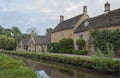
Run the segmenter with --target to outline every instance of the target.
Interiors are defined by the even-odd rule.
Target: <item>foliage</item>
[[[31,36],[31,34],[22,34],[22,39],[23,39],[27,38]]]
[[[0,35],[3,35],[4,31],[4,29],[0,24]]]
[[[120,60],[114,59],[113,58],[111,59],[107,57],[98,56],[98,55],[94,57],[84,57],[68,56],[64,55],[52,54],[43,54],[32,52],[5,52],[1,51],[4,53],[6,53],[16,55],[25,57],[34,59],[39,60],[50,61],[57,62],[61,63],[74,65],[79,66],[86,68],[94,69],[100,71],[104,72],[108,72],[115,73],[115,74],[118,73],[119,75],[120,69]],[[99,58],[100,57],[102,58]]]
[[[59,52],[62,53],[71,53],[74,48],[73,41],[73,40],[69,38],[67,39],[65,38],[59,41]]]
[[[16,47],[20,41],[22,37],[22,33],[21,32],[18,28],[19,27],[12,27],[11,30],[12,36],[15,40],[15,44],[14,48],[16,48]]]
[[[3,78],[37,78],[37,74],[32,70],[24,66],[25,65],[21,62],[6,55],[2,54],[0,54],[0,77]]]
[[[112,44],[115,51],[117,51],[118,48],[120,48],[120,30],[91,30],[90,32],[92,37],[94,38],[94,42],[93,40],[95,48],[97,49],[98,46],[103,52],[106,52],[106,44],[109,43],[107,44]]]
[[[88,54],[88,50],[73,50],[73,52],[72,50],[73,54],[83,55],[87,55]]]
[[[51,43],[47,45],[48,49],[48,52],[57,53],[59,50],[59,43]]]
[[[79,38],[76,42],[77,45],[80,46],[84,46],[85,44],[85,40],[83,38]]]
[[[104,54],[98,47],[97,50],[98,51],[94,58],[94,60],[96,64],[97,65],[92,66],[94,67],[94,69],[101,71],[105,71],[103,72],[107,71],[111,72],[115,72],[117,68],[117,66],[114,61],[113,58],[114,60],[114,54],[115,56],[113,48],[110,48],[113,46],[109,46],[107,43],[107,54]],[[116,62],[118,62],[117,60]]]
[[[51,33],[53,29],[51,28],[47,28],[46,30],[46,34],[47,34]]]
[[[83,49],[85,45],[85,40],[82,38],[78,38],[80,39],[76,40],[76,44],[77,44],[79,49]]]
[[[10,50],[14,49],[14,45],[15,41],[14,38],[7,37],[3,35],[0,35],[0,47],[1,49]]]

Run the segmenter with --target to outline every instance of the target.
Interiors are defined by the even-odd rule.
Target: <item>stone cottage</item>
[[[105,5],[105,12],[103,14],[96,16],[92,18],[87,19],[81,24],[79,26],[74,32],[75,33],[74,38],[74,47],[77,51],[78,48],[76,44],[76,40],[80,38],[81,37],[85,40],[86,44],[85,48],[88,49],[88,44],[90,39],[91,39],[89,30],[93,29],[106,30],[113,30],[120,29],[120,8],[110,11],[110,4],[107,2]],[[92,53],[93,52],[96,50],[94,50],[94,46],[92,45],[90,49]]]
[[[60,16],[60,22],[53,30],[51,36],[51,41],[52,43],[57,42],[59,42],[61,39],[66,38],[70,38],[74,39],[74,30],[86,19],[90,17],[87,15],[87,6],[84,6],[83,9],[83,14],[81,14],[72,18],[68,19],[69,20],[64,20],[64,16]]]
[[[49,33],[43,36],[33,35],[32,34],[30,38],[22,39],[20,43],[16,48],[16,50],[21,51],[27,51],[36,52],[34,51],[39,52],[47,52],[47,46],[51,41],[51,34]]]
[[[27,51],[28,45],[27,45],[30,39],[31,38],[24,38],[26,39],[22,39],[19,44],[16,48],[16,50],[21,51]]]
[[[37,36],[33,35],[30,40],[28,44],[28,48],[27,51],[31,51],[42,52],[47,52],[47,46],[51,41],[51,36],[52,35],[48,34],[44,36]]]

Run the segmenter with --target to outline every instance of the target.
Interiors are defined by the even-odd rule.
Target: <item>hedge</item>
[[[43,60],[47,61],[45,60],[52,61],[66,64],[70,64],[83,67],[97,70],[98,71],[107,72],[114,73],[118,73],[119,75],[120,69],[120,60],[116,60],[109,58],[101,57],[103,58],[97,57],[90,58],[84,57],[78,57],[72,56],[68,56],[53,54],[40,54],[30,53],[20,52],[22,53],[16,52],[2,52],[4,53],[16,55],[30,58],[31,59]]]
[[[73,54],[83,55],[87,55],[88,54],[88,50],[73,50],[73,52],[72,50]]]

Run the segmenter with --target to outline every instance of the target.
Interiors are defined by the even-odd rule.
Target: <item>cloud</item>
[[[104,5],[106,1],[109,1],[111,4],[111,9],[115,9],[120,7],[119,2],[120,4],[120,1],[119,0],[113,1],[115,0],[28,0],[0,0],[0,24],[6,27],[7,28],[14,26],[14,25],[17,26],[25,33],[28,28],[33,26],[37,28],[41,33],[41,34],[45,33],[45,29],[50,27],[54,28],[59,22],[59,17],[60,15],[64,15],[66,20],[67,19],[83,13],[83,6],[86,5],[88,6],[88,12],[89,16],[93,17],[94,16],[104,13]]]

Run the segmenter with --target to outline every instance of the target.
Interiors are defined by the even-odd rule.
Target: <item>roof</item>
[[[44,36],[34,36],[35,41],[37,45],[45,45],[50,43],[51,41],[51,36],[52,35],[48,34]]]
[[[56,32],[68,29],[73,28],[76,23],[80,20],[83,15],[82,13],[81,15],[79,15],[64,21],[60,23],[56,26],[52,32],[52,33],[55,32]]]
[[[111,10],[108,14],[104,14],[91,18],[90,18],[84,21],[74,32],[77,33],[85,31],[92,29],[104,28],[114,26],[120,26],[120,8],[117,9],[112,11]],[[88,21],[89,22],[88,26],[85,27],[84,24],[85,21]]]
[[[22,39],[22,42],[24,46],[28,46],[27,45],[30,39],[28,36],[28,38]]]

